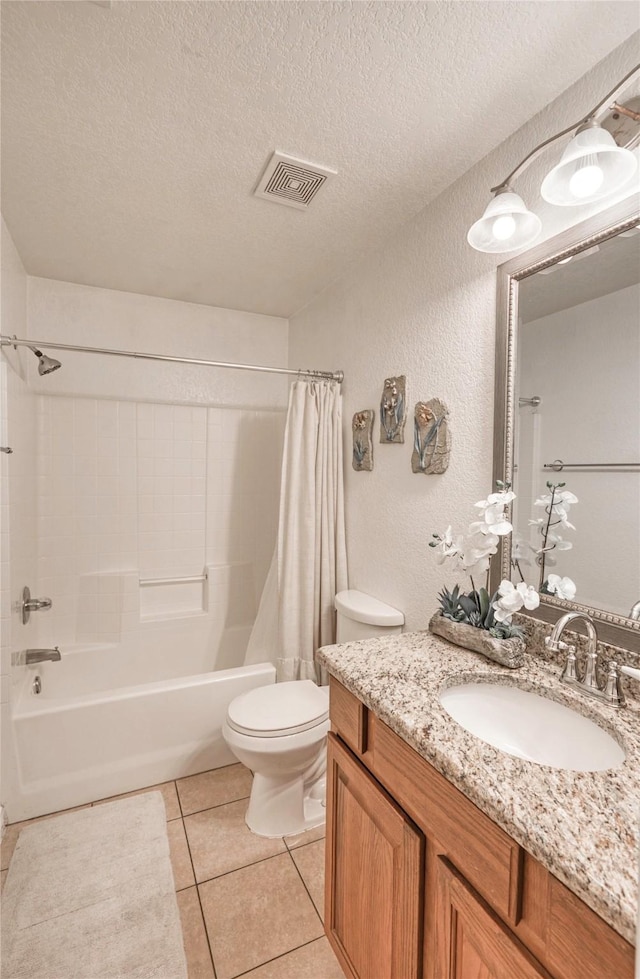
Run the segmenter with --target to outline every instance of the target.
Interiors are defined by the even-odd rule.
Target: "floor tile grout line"
[[[292,853],[288,851],[295,868],[300,878],[313,907],[316,912],[324,930],[324,922],[322,917],[316,906],[312,896],[302,874],[300,869],[297,865]]]
[[[177,780],[174,780],[174,785],[180,813],[180,818],[184,819],[184,813],[182,807],[182,802],[180,797],[180,793],[178,789]],[[186,830],[185,833],[186,836]]]
[[[250,969],[231,977],[231,979],[242,979],[243,976],[249,975],[252,971],[263,968],[264,966],[272,963],[292,953],[321,940],[326,936],[324,934],[301,944],[264,962],[257,966],[254,966]]]
[[[182,814],[182,818],[186,818],[204,812],[219,808],[249,799],[249,795],[236,799],[230,800],[211,806],[185,813]]]
[[[234,868],[223,873],[205,879],[201,881],[196,880],[196,884],[199,886],[215,880],[219,880],[229,875],[249,868],[287,854],[289,852],[285,849],[281,851],[240,866]]]
[[[196,889],[196,893],[206,940],[209,951],[213,972],[214,979],[217,979],[217,973],[207,925],[204,914],[194,863],[188,836],[184,822],[184,816],[182,819],[183,830],[185,837],[194,880],[194,885]]]

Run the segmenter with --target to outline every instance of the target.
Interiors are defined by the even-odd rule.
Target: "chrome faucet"
[[[48,649],[44,648],[40,649],[29,649],[24,652],[24,665],[32,665],[46,661],[61,661],[61,654],[57,646],[53,649]]]
[[[597,635],[594,622],[588,615],[578,612],[569,612],[558,619],[545,643],[548,649],[553,652],[567,651],[567,658],[560,678],[562,682],[574,687],[589,696],[615,708],[624,706],[625,700],[620,680],[620,675],[616,661],[610,661],[604,684],[600,685],[598,681],[598,668]],[[566,627],[576,619],[580,619],[585,623],[587,634],[587,648],[583,665],[580,670],[577,664],[576,647],[563,642],[561,637]],[[626,672],[624,666],[621,671]]]

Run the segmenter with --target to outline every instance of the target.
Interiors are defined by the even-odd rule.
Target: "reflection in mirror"
[[[629,617],[640,596],[640,227],[633,228],[519,281],[514,441],[513,477],[517,500],[514,506],[513,580],[524,578],[557,597]],[[639,603],[633,617],[640,617]]]

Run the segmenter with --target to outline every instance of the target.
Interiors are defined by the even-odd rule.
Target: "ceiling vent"
[[[255,196],[302,210],[306,210],[311,202],[331,176],[335,175],[336,171],[310,162],[290,157],[276,151],[272,156],[255,190]]]

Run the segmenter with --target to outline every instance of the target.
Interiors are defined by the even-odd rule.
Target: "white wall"
[[[64,343],[166,354],[192,358],[286,367],[288,350],[288,321],[283,318],[194,304],[34,277],[28,277],[29,336],[42,341],[55,340]],[[42,378],[38,377],[35,358],[30,366],[30,385],[43,394],[65,394],[104,398],[122,398],[132,392],[135,399],[176,403],[266,408],[286,406],[288,383],[283,376],[76,353],[47,351],[62,361],[64,368]]]
[[[491,491],[496,268],[506,256],[488,256],[472,251],[466,241],[467,230],[489,201],[489,188],[499,182],[535,144],[579,117],[635,64],[638,38],[634,36],[561,97],[455,183],[374,254],[363,259],[290,321],[290,362],[319,363],[344,370],[346,506],[350,584],[404,609],[408,629],[424,628],[436,606],[436,595],[445,580],[427,545],[433,532],[443,532],[450,523],[462,531],[474,516],[473,504]],[[360,409],[375,408],[377,425],[381,387],[386,376],[406,373],[409,410],[405,445],[374,445],[374,472],[353,473],[349,447],[351,414]],[[448,403],[453,443],[450,468],[443,477],[411,474],[412,413],[415,402],[435,395]],[[550,151],[517,182],[516,189],[543,219],[546,237],[590,215],[596,208],[550,208],[538,198],[541,175],[560,150]]]
[[[520,443],[522,451],[534,459],[532,478],[525,487],[516,479],[519,506],[516,526],[524,538],[539,546],[540,535],[531,534],[526,520],[543,516],[543,510],[532,506],[535,496],[546,492],[546,481],[563,482],[580,500],[572,509],[570,519],[577,529],[559,532],[574,545],[572,550],[558,553],[556,566],[548,566],[546,571],[570,576],[577,584],[577,601],[625,615],[640,597],[640,476],[637,472],[569,471],[558,474],[542,470],[542,465],[559,458],[568,463],[637,461],[640,451],[640,287],[632,286],[525,324],[519,330],[518,355],[521,373],[520,390],[541,396],[542,405],[522,421],[526,443],[535,423],[535,447]]]

